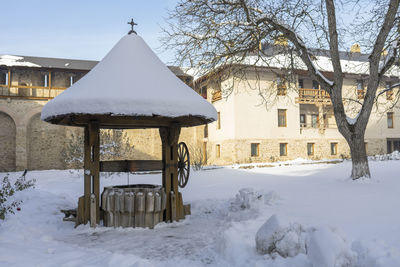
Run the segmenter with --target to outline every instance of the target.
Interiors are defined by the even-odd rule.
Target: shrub
[[[100,156],[101,160],[119,160],[123,159],[132,158],[134,153],[134,146],[130,144],[132,143],[127,133],[120,130],[108,130],[102,129],[100,132]],[[84,138],[83,134],[71,132],[69,140],[63,149],[61,153],[67,168],[82,168],[83,163],[84,159]]]
[[[191,164],[191,166],[195,171],[203,169],[203,166],[206,165],[205,158],[204,160],[203,154],[203,150],[201,147],[197,146],[189,146],[189,152]]]
[[[14,214],[14,208],[21,204],[22,201],[13,200],[9,202],[9,197],[14,196],[15,192],[24,190],[34,186],[36,180],[34,179],[30,180],[26,180],[25,176],[27,172],[25,169],[24,174],[15,181],[14,185],[11,184],[9,180],[8,173],[3,179],[0,188],[0,220],[4,220],[7,213],[11,213]]]

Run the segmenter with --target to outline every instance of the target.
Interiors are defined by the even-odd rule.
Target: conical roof
[[[173,74],[168,68],[154,53],[147,45],[141,37],[134,34],[130,34],[123,37],[101,61],[87,74],[77,82],[45,105],[41,114],[41,119],[50,123],[68,125],[83,126],[93,120],[97,120],[104,128],[135,128],[135,126],[153,127],[164,126],[176,123],[182,126],[191,126],[203,124],[216,120],[217,114],[215,108]]]

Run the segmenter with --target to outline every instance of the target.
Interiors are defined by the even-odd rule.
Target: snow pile
[[[395,151],[390,154],[386,154],[380,155],[369,156],[368,159],[374,161],[379,161],[396,160],[400,160],[400,153],[399,151]]]
[[[276,253],[285,258],[288,257],[293,257],[301,253],[306,253],[306,232],[300,224],[292,222],[286,219],[281,216],[273,215],[264,223],[258,231],[256,235],[256,247],[257,251],[261,254],[272,254]]]
[[[123,37],[102,60],[87,74],[81,79],[45,105],[41,114],[41,120],[48,120],[56,116],[71,114],[102,114],[128,116],[163,116],[167,117],[194,116],[213,121],[217,119],[217,113],[214,107],[172,73],[169,69],[154,53],[141,37],[131,34]]]
[[[0,65],[12,66],[16,66],[35,67],[40,67],[42,66],[32,63],[33,62],[24,61],[24,57],[9,55],[0,55]]]
[[[355,257],[355,253],[351,251],[350,245],[337,233],[328,228],[325,227],[318,229],[310,234],[310,237],[307,243],[307,254],[308,258],[314,267],[322,266],[327,267],[337,267],[354,266]]]
[[[352,251],[348,242],[341,236],[337,232],[325,227],[319,229],[311,228],[307,229],[300,224],[289,220],[279,215],[273,215],[261,226],[256,235],[256,248],[258,253],[263,254],[269,254],[274,258],[278,255],[284,258],[290,257],[294,257],[300,254],[306,254],[309,261],[314,267],[324,266],[325,267],[337,267],[352,266],[356,258],[356,253]]]
[[[270,192],[266,194],[257,191],[252,188],[244,188],[240,189],[238,194],[236,194],[235,198],[231,204],[230,210],[233,211],[253,209],[258,209],[261,205],[265,204],[267,205],[271,205],[279,199],[279,197],[277,193],[273,191]]]
[[[74,222],[64,222],[60,209],[76,208],[77,200],[83,193],[83,170],[75,171],[62,170],[30,171],[27,178],[37,178],[35,189],[20,191],[15,199],[23,201],[19,211],[0,222],[0,266],[136,266],[230,266],[234,267],[249,266],[311,267],[339,266],[370,267],[400,267],[400,216],[398,212],[400,188],[399,170],[400,160],[384,161],[370,161],[370,167],[374,177],[382,177],[379,183],[362,183],[342,180],[351,172],[351,162],[347,161],[337,164],[310,164],[282,166],[252,170],[237,170],[230,168],[193,172],[189,185],[181,190],[184,202],[191,204],[191,215],[184,220],[173,223],[161,223],[152,230],[135,228],[136,229],[109,228],[100,226],[93,230],[87,225],[74,228]],[[264,229],[267,234],[258,237],[265,240],[265,247],[274,242],[272,254],[258,254],[255,238],[261,226],[274,214],[279,214],[268,223],[274,227]],[[161,174],[137,175],[130,176],[130,183],[141,184],[160,184]],[[127,173],[115,174],[100,179],[101,187],[127,184]],[[21,172],[14,172],[9,174],[11,182],[21,176]]]

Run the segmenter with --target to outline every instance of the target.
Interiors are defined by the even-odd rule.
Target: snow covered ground
[[[16,198],[23,200],[20,211],[0,222],[0,266],[212,266],[317,266],[321,264],[320,254],[335,251],[350,258],[350,266],[400,266],[400,160],[370,161],[372,180],[349,181],[351,163],[347,161],[337,164],[300,164],[296,162],[285,166],[245,169],[230,167],[192,172],[187,187],[182,190],[184,202],[192,203],[192,215],[181,222],[157,225],[154,230],[144,229],[130,229],[80,226],[74,230],[74,223],[62,221],[60,209],[75,208],[79,196],[83,194],[83,175],[81,171],[28,171],[27,179],[37,178],[36,188],[16,193]],[[255,239],[257,230],[273,215],[292,221],[306,229],[313,229],[309,237],[309,253],[300,253],[292,257],[283,258],[277,254],[261,255],[257,253]],[[130,183],[161,183],[161,174],[129,175]],[[128,183],[126,174],[115,175],[101,178],[102,186]],[[315,248],[317,240],[322,244],[320,253]],[[22,173],[10,173],[11,178],[17,178]],[[338,267],[342,262],[339,258],[333,261]]]

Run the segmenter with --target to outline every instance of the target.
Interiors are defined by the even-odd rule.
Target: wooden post
[[[91,185],[91,169],[90,171],[91,163],[91,147],[90,143],[89,126],[86,126],[84,130],[84,217],[82,223],[86,225],[90,218],[90,205]]]
[[[95,223],[99,223],[100,219],[99,201],[100,197],[99,171],[100,165],[100,143],[99,124],[96,122],[90,122],[86,128],[85,126],[84,159],[84,204],[84,214],[85,214],[83,222],[85,224],[89,221],[91,217],[91,213],[95,214],[96,222],[91,222],[91,224]],[[91,194],[95,194],[94,195],[96,199],[95,211],[91,211],[90,204]]]
[[[51,96],[51,86],[52,88],[51,82],[51,78],[52,80],[51,75],[51,71],[49,71],[48,81],[49,95],[49,99]]]
[[[178,159],[177,155],[178,143],[181,127],[177,125],[173,125],[172,127],[163,127],[159,129],[160,136],[162,141],[162,159],[164,166],[162,177],[163,188],[165,189],[166,193],[166,208],[164,216],[164,221],[171,221],[176,218],[176,213],[179,208],[177,204],[177,198],[171,198],[171,193],[172,191],[176,197],[178,194],[178,176],[177,167]],[[172,214],[173,210],[175,214]]]

